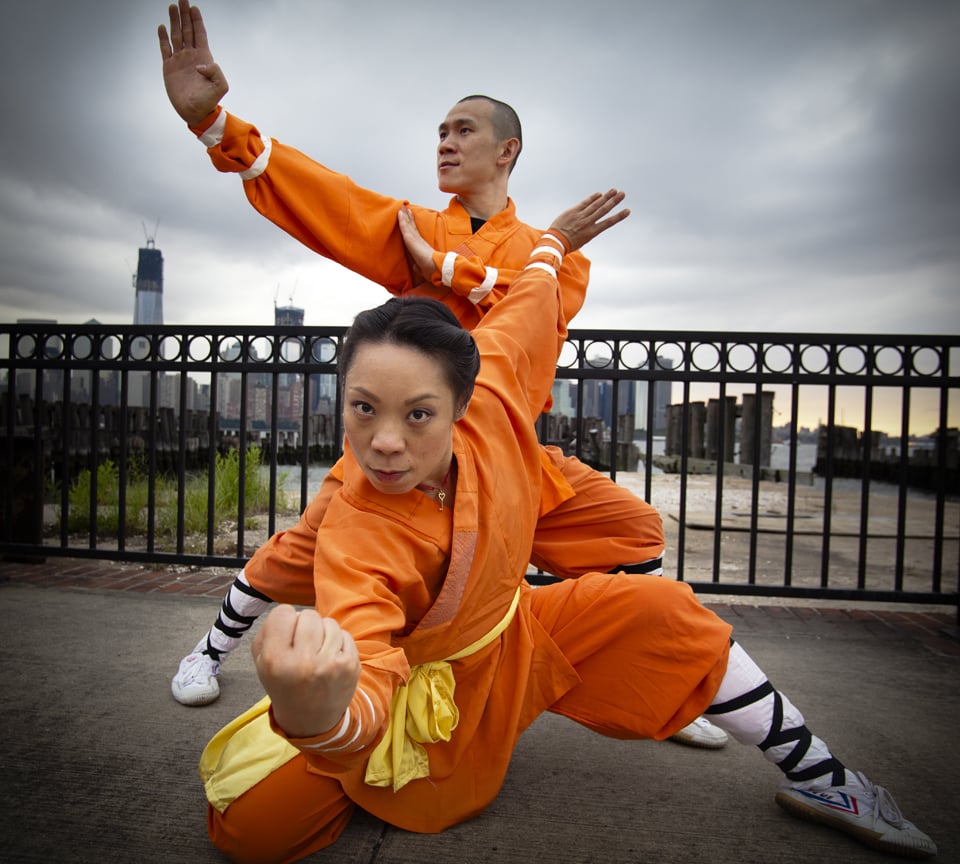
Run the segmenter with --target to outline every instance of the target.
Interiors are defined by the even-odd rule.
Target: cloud
[[[960,25],[960,6],[950,0],[853,0],[799,3],[788,0],[556,3],[550,7],[494,0],[465,24],[442,3],[212,0],[202,5],[215,54],[231,82],[227,108],[368,187],[431,206],[444,206],[434,178],[435,128],[451,103],[470,92],[485,92],[514,103],[524,121],[524,151],[511,185],[521,218],[541,227],[586,192],[615,185],[627,190],[633,217],[586,250],[594,262],[591,292],[575,326],[696,329],[956,332],[960,221],[960,116],[955,109],[960,73],[954,37]],[[132,321],[131,265],[147,230],[166,258],[165,311],[167,321],[259,323],[270,319],[274,296],[304,305],[309,323],[347,323],[358,309],[381,301],[380,291],[310,253],[251,210],[236,177],[220,175],[165,101],[155,32],[166,6],[109,0],[67,5],[40,0],[8,9],[0,42],[1,101],[7,132],[0,148],[0,316]]]

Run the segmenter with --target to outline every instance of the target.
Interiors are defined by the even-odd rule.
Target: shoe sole
[[[188,707],[200,707],[210,704],[218,699],[220,695],[219,688],[215,691],[190,695],[178,691],[175,687],[171,687],[171,691],[174,698],[178,703]]]
[[[886,841],[875,832],[824,813],[818,809],[779,791],[775,797],[776,804],[792,815],[806,821],[830,827],[848,834],[866,845],[883,852],[909,858],[926,859],[933,857],[937,853],[907,845],[896,844]]]

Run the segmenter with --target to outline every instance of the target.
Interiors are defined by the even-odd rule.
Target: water
[[[288,494],[291,500],[295,501],[300,492],[301,474],[301,467],[297,465],[277,465],[278,488]],[[324,464],[320,465],[309,465],[307,471],[307,500],[312,499],[319,490],[323,480],[331,466]],[[261,475],[265,481],[269,481],[269,466],[260,466]]]
[[[812,472],[816,463],[817,447],[816,443],[798,443],[797,448],[797,472]],[[785,443],[773,443],[771,450],[771,458],[770,467],[776,469],[789,470],[790,446]]]
[[[817,453],[817,445],[813,443],[800,443],[797,447],[797,463],[796,470],[801,473],[811,473],[816,463]],[[787,443],[773,443],[771,449],[771,468],[785,471],[789,469],[790,447]],[[653,455],[661,455],[665,454],[665,438],[661,436],[654,436],[653,443]],[[640,452],[644,453],[645,441],[641,439],[634,441]],[[662,473],[661,469],[654,467],[653,474]],[[638,467],[638,471],[643,471],[643,462]]]

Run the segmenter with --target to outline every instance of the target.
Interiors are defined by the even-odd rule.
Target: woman
[[[402,829],[437,832],[481,812],[499,792],[517,737],[543,710],[555,711],[611,737],[666,739],[710,707],[716,722],[740,740],[758,744],[788,775],[777,801],[793,812],[826,820],[890,851],[934,854],[932,841],[904,820],[893,826],[876,815],[842,822],[823,801],[838,793],[872,806],[884,793],[843,767],[737,645],[731,646],[730,627],[698,603],[688,586],[646,574],[593,574],[532,590],[524,581],[540,500],[540,457],[534,422],[550,390],[565,323],[555,277],[563,256],[626,217],[619,191],[592,196],[556,219],[505,299],[469,334],[435,301],[395,299],[356,318],[341,358],[346,440],[342,487],[331,502],[318,537],[315,559],[317,611],[280,606],[267,617],[252,646],[259,676],[272,702],[268,718],[282,751],[253,749],[263,770],[250,772],[246,755],[219,746],[206,754],[211,839],[234,860],[295,860],[335,842],[356,804]],[[398,219],[414,260],[427,267],[433,256],[404,210]],[[232,728],[218,740],[235,741]]]

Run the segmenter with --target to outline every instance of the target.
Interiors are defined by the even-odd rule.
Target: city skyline
[[[761,356],[744,338],[732,345],[698,342],[687,361],[693,368],[709,370],[718,366],[722,349],[727,367],[749,370],[762,361],[763,368],[790,370],[797,361],[789,344],[766,345]],[[163,325],[164,256],[150,236],[138,251],[138,267],[134,277],[133,325],[149,326]],[[619,363],[626,368],[651,368],[650,350],[657,350],[656,366],[669,371],[684,362],[674,352],[682,347],[665,336],[651,343],[639,340],[619,345]],[[902,429],[902,391],[880,387],[872,388],[871,431],[899,439]],[[915,386],[911,395],[908,436],[923,437],[936,432],[939,425],[938,391]],[[828,420],[828,388],[804,383],[799,389],[796,428],[816,429]],[[833,424],[863,431],[866,427],[864,393],[847,396],[842,386],[837,392]],[[302,413],[302,392],[297,393],[297,372],[282,372],[280,388],[284,402],[280,415],[298,423]],[[683,385],[661,379],[653,384],[657,433],[663,430],[665,405],[682,402]],[[284,306],[277,303],[278,290],[273,298],[273,323],[278,326],[305,328],[306,307],[294,305],[292,295]],[[773,394],[773,425],[780,428],[790,423],[791,390],[787,385],[765,384],[762,389]],[[218,396],[217,410],[226,418],[239,418],[239,399],[233,373],[226,372]],[[609,416],[609,396],[597,397],[604,385],[587,384],[581,392],[586,403],[583,416]],[[129,405],[144,406],[150,402],[148,373],[129,371]],[[611,345],[600,339],[588,343],[586,365],[601,370],[611,365]],[[311,412],[320,400],[335,401],[335,376],[313,375]],[[895,372],[906,361],[904,352],[886,345],[877,351],[876,367]],[[720,396],[719,384],[690,383],[688,401],[706,404]],[[248,396],[254,406],[252,417],[266,416],[264,386],[255,378],[248,379]],[[814,371],[827,363],[824,349],[813,343],[801,352],[802,368]],[[839,350],[840,366],[864,362],[865,352],[855,343]],[[192,388],[186,402],[192,407],[205,386],[209,388],[209,374],[188,375]],[[171,376],[160,376],[160,404],[178,405]],[[917,351],[910,360],[920,372],[935,372],[940,359],[936,355],[922,356]],[[756,386],[726,383],[725,394],[738,402],[756,393]],[[647,403],[647,382],[637,381],[627,400],[631,405]],[[133,357],[147,357],[148,341],[139,337],[132,342]],[[558,360],[558,369],[571,363],[570,349],[577,347],[569,342]],[[957,400],[948,406],[947,427],[957,425]],[[606,399],[606,414],[596,412],[591,401]],[[634,428],[641,429],[646,420],[646,408],[634,421]],[[226,360],[232,355],[229,340],[219,349]],[[562,405],[562,387],[554,386],[555,398]],[[288,361],[293,355],[284,344],[280,349]],[[257,344],[251,345],[252,358],[258,358]],[[572,417],[577,411],[571,403],[566,412]],[[854,353],[853,359],[843,357],[848,350]],[[227,394],[234,395],[228,409]]]

